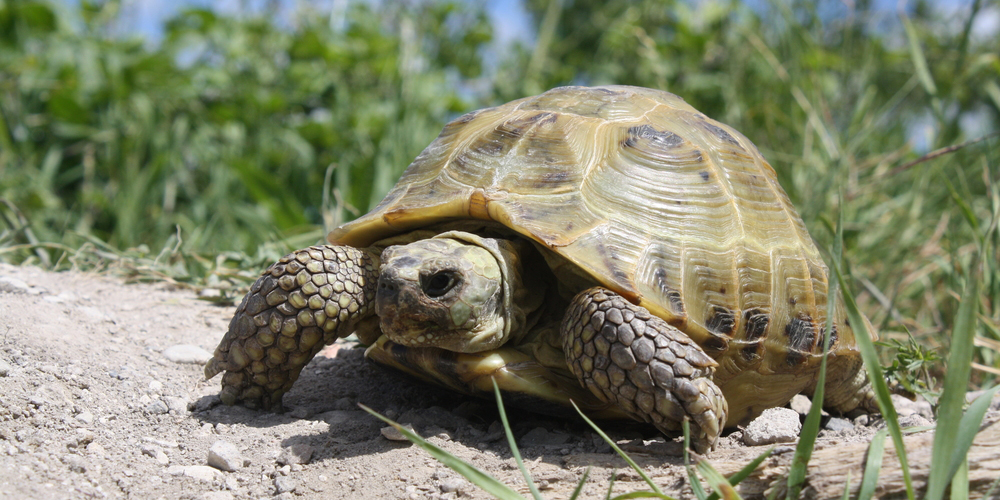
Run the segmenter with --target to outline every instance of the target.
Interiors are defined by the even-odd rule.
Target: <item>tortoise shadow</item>
[[[394,441],[382,436],[381,429],[387,425],[359,408],[359,403],[404,425],[409,424],[423,437],[439,445],[449,441],[505,459],[512,457],[495,402],[460,394],[417,381],[400,373],[365,360],[362,349],[344,349],[334,358],[317,357],[304,368],[297,382],[284,398],[285,412],[275,413],[219,404],[218,396],[206,396],[197,401],[191,416],[205,423],[267,428],[305,420],[327,424],[316,431],[296,434],[282,439],[282,449],[304,444],[312,451],[311,463],[384,453],[396,449],[414,446],[408,441]],[[541,461],[562,467],[589,466],[619,468],[627,466],[580,417],[574,416],[552,417],[513,407],[507,404],[507,416],[524,461]],[[617,441],[628,440],[626,451],[641,464],[653,466],[680,463],[681,444],[666,440],[651,426],[635,422],[598,422],[602,429]]]

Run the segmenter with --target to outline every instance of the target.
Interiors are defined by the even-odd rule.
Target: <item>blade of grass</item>
[[[423,438],[394,421],[385,417],[364,405],[359,405],[362,409],[384,422],[392,426],[409,440],[422,448],[443,464],[454,470],[485,491],[499,499],[524,500],[522,496],[512,489],[491,476],[472,465],[462,460],[443,449],[423,439]]]
[[[690,429],[689,422],[686,418],[682,423],[683,429],[684,441],[683,456],[685,467],[687,471],[691,488],[696,498],[700,500],[707,500],[707,495],[702,486],[690,463],[690,458],[689,454],[690,446]]]
[[[525,466],[518,449],[507,419],[501,395],[495,379],[491,379],[492,381],[496,400],[499,413],[512,454],[519,469],[533,496],[536,500],[541,500],[542,498],[537,488]]]
[[[892,402],[890,392],[884,378],[884,374],[881,366],[865,320],[861,314],[852,294],[847,286],[847,282],[841,270],[840,262],[835,258],[832,262],[833,269],[839,283],[844,301],[845,308],[855,333],[855,337],[876,396],[876,400],[893,440],[900,463],[908,499],[914,500],[915,496],[912,480],[897,414]]]
[[[815,390],[813,394],[811,406],[804,423],[789,472],[786,499],[791,500],[798,499],[805,481],[808,465],[820,428],[820,424],[825,387],[826,369],[829,350],[829,341],[832,336],[824,334],[822,338],[823,344],[823,356],[821,362]],[[824,332],[833,332],[833,320],[837,296],[837,282],[828,280],[829,284],[827,296],[827,316]],[[835,259],[841,258],[843,243],[843,213],[841,210],[836,227],[833,254]]]
[[[610,498],[609,500],[622,500],[636,498],[653,498],[670,499],[673,498],[665,495],[650,491],[637,491],[633,492],[627,493]]]
[[[963,457],[963,459],[953,478],[951,485],[950,500],[968,500],[969,496],[968,465],[967,457]]]
[[[943,391],[939,401],[938,422],[959,422],[962,418],[962,413],[971,370],[971,363],[974,350],[973,341],[975,335],[976,315],[978,311],[979,289],[979,259],[978,254],[973,258],[965,289],[956,314]],[[957,446],[957,438],[961,426],[947,425],[938,425],[935,432],[926,499],[931,500],[940,500],[944,495],[945,489],[955,472],[953,468]]]
[[[774,452],[774,446],[766,450],[734,474],[729,477],[728,481],[730,485],[735,486],[737,485],[745,479],[767,458]],[[718,500],[719,496],[717,493],[712,493],[707,500]]]
[[[874,496],[878,478],[881,469],[884,453],[885,442],[887,435],[887,429],[881,429],[874,436],[868,450],[865,467],[861,484],[858,491],[858,500],[868,500]]]
[[[590,419],[581,411],[575,403],[576,402],[570,401],[574,408],[583,419],[603,440],[637,472],[650,487],[654,492],[661,496],[665,496],[659,488],[633,460],[622,450]]]
[[[993,482],[989,488],[983,496],[984,499],[989,499],[993,498],[994,494],[1000,486],[1000,477],[996,477],[998,478]]]
[[[713,495],[729,500],[740,500],[742,498],[734,488],[733,485],[706,460],[702,460],[695,466],[700,475],[708,481],[710,486],[714,491]]]
[[[844,486],[844,490],[842,494],[842,500],[849,500],[850,496],[851,472],[852,471],[848,470],[846,480]]]
[[[983,418],[990,407],[993,398],[1000,389],[999,385],[983,392],[967,409],[961,418],[955,442],[955,447],[949,465],[950,478],[965,459],[979,429]]]
[[[939,123],[943,123],[944,119],[938,94],[938,90],[928,67],[926,57],[920,44],[918,33],[910,20],[906,15],[902,15],[901,20],[908,40],[915,71],[924,89],[931,97],[931,107]]]
[[[587,467],[570,497],[570,500],[576,500],[579,496],[586,481],[588,479],[591,468]]]

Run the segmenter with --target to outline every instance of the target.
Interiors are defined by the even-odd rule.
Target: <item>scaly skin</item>
[[[323,245],[295,251],[269,267],[255,283],[236,311],[228,330],[205,369],[206,380],[224,371],[220,397],[227,406],[240,403],[250,408],[280,410],[282,398],[298,377],[302,369],[323,346],[352,333],[359,321],[373,315],[377,276],[377,260],[367,252],[350,247]]]
[[[714,446],[727,419],[727,403],[720,389],[711,380],[716,364],[702,349],[683,333],[641,307],[632,304],[613,292],[597,287],[582,292],[576,296],[565,314],[562,326],[564,349],[569,367],[582,384],[603,400],[615,403],[634,419],[651,423],[667,435],[676,435],[686,418],[692,421],[692,447],[702,454]]]

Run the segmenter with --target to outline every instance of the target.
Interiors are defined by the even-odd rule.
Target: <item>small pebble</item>
[[[198,465],[192,466],[172,466],[166,469],[167,474],[174,475],[183,475],[207,482],[213,482],[216,478],[221,479],[223,476],[221,472],[214,468],[208,466]]]
[[[442,492],[446,493],[455,492],[459,492],[465,487],[466,483],[465,481],[459,478],[447,478],[440,483],[440,488]]]
[[[172,396],[165,396],[161,398],[166,405],[169,411],[179,415],[183,415],[187,414],[188,402],[184,398]]]
[[[230,500],[235,499],[231,492],[225,491],[210,491],[202,494],[201,498],[204,500]]]
[[[82,428],[77,428],[77,436],[75,441],[76,447],[85,447],[94,441],[96,437],[95,433],[91,430]]]
[[[43,407],[47,405],[54,407],[71,404],[66,387],[62,384],[58,382],[53,382],[40,385],[30,397],[29,402],[37,407]]]
[[[87,470],[87,462],[82,456],[72,454],[61,456],[61,461],[72,471],[78,473],[85,473]]]
[[[105,456],[106,452],[102,445],[96,442],[93,442],[87,445],[86,449],[88,453],[95,456],[100,457]]]
[[[151,402],[145,407],[146,412],[153,414],[167,414],[169,410],[168,406],[160,399],[156,399]]]
[[[297,486],[296,482],[293,478],[286,476],[279,476],[274,479],[274,484],[277,494],[288,493],[294,492]]]
[[[212,354],[198,346],[183,344],[179,344],[167,348],[162,351],[163,356],[167,359],[176,363],[199,364],[207,364],[212,358]]]
[[[299,443],[283,449],[277,460],[278,463],[283,465],[304,464],[308,464],[311,459],[314,450],[312,446],[304,443]]]
[[[162,392],[163,388],[163,384],[157,380],[152,380],[149,384],[148,388],[150,393],[158,394]]]
[[[801,415],[807,415],[811,407],[811,400],[807,396],[800,394],[795,394],[789,402],[789,407]]]
[[[897,411],[898,416],[901,417],[917,414],[929,419],[933,419],[933,412],[930,403],[920,397],[917,401],[910,400],[900,395],[895,394],[891,395],[893,404]]]
[[[5,276],[0,278],[0,292],[24,294],[29,292],[30,286],[22,280],[13,277]]]
[[[769,408],[748,424],[744,431],[743,439],[746,444],[753,446],[789,442],[793,442],[798,437],[801,427],[798,413],[790,408]]]
[[[824,427],[827,430],[836,432],[839,431],[845,431],[854,429],[854,424],[850,420],[842,418],[834,417],[829,419]]]
[[[404,435],[394,427],[390,426],[385,427],[381,428],[380,433],[387,439],[393,441],[408,441],[405,435]],[[414,430],[411,424],[407,424],[403,426],[403,427],[412,432]]]
[[[230,472],[234,471],[243,466],[243,459],[238,448],[232,443],[222,440],[217,440],[211,447],[209,451],[207,461],[208,465],[224,471]]]
[[[306,419],[312,416],[314,413],[312,410],[306,407],[296,407],[289,413],[293,418],[300,419]]]
[[[84,411],[75,416],[76,420],[86,425],[92,425],[94,421],[94,415],[89,411]]]
[[[142,454],[151,457],[156,458],[156,453],[158,452],[162,453],[164,451],[157,446],[150,444],[143,444],[142,447]]]
[[[212,394],[210,395],[201,397],[192,403],[189,403],[188,408],[190,411],[199,412],[207,411],[221,404],[221,398],[216,394]]]
[[[0,377],[7,377],[13,369],[12,366],[2,359],[0,359]]]
[[[932,421],[919,414],[912,414],[910,415],[898,417],[898,422],[901,428],[922,427],[928,427],[934,425]]]

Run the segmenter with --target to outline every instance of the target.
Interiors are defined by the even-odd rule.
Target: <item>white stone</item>
[[[6,276],[2,276],[0,279],[0,292],[15,293],[28,293],[30,286],[23,281],[17,278]]]
[[[304,443],[300,443],[291,446],[284,449],[279,457],[278,456],[277,462],[283,465],[289,465],[308,464],[313,454],[314,450],[312,446]]]
[[[212,354],[198,346],[185,344],[180,344],[168,347],[162,351],[163,356],[169,360],[176,363],[199,364],[207,364],[212,358]]]
[[[217,479],[221,479],[225,476],[218,470],[208,466],[198,465],[192,466],[172,466],[167,468],[167,473],[174,476],[183,475],[208,482],[212,482]]]
[[[795,441],[798,437],[801,427],[798,413],[788,408],[771,408],[766,410],[759,416],[748,424],[743,433],[743,438],[745,443],[752,446],[791,442]]]
[[[211,447],[209,451],[207,461],[208,465],[224,471],[231,472],[243,467],[243,459],[238,448],[233,444],[227,441],[221,440],[217,440]]]

